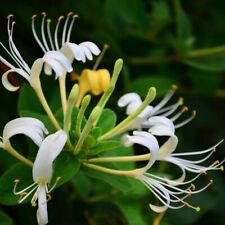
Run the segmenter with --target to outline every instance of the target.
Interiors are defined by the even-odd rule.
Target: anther
[[[60,16],[58,19],[58,21],[62,21],[60,20],[64,19],[64,16]]]
[[[75,13],[71,12],[70,12],[66,15],[69,17],[73,15]]]
[[[14,182],[15,183],[17,184],[21,181],[19,179],[15,179]]]
[[[79,18],[79,15],[75,14],[74,16],[73,14],[73,18]]]
[[[178,86],[173,84],[171,87],[172,90],[175,91],[178,89]]]
[[[41,15],[45,17],[47,16],[46,12],[42,12]]]
[[[35,13],[32,17],[32,20],[34,20],[37,16]]]
[[[15,16],[13,14],[9,14],[7,17],[7,19],[9,19]]]
[[[48,201],[52,200],[52,196],[49,194],[47,194],[47,198],[48,196],[47,201]]]
[[[223,171],[224,171],[224,166],[220,166],[220,170]]]
[[[193,190],[193,192],[196,188],[196,186],[192,183],[191,182],[191,187]]]
[[[182,108],[182,112],[187,112],[189,110],[187,106],[185,106]]]
[[[31,203],[32,207],[36,207],[37,205],[35,201],[32,201]]]
[[[48,22],[46,23],[51,23],[51,19],[48,18],[46,21]]]
[[[23,192],[19,194],[21,197],[22,197],[28,194],[27,192]]]
[[[196,110],[193,110],[192,115],[194,118],[196,115]]]

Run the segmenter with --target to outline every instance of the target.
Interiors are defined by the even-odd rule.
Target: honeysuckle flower
[[[57,51],[64,54],[71,64],[75,58],[78,61],[86,62],[86,59],[91,60],[93,59],[93,55],[99,55],[100,51],[96,44],[92,42],[88,41],[83,42],[79,44],[71,43],[70,40],[72,30],[75,20],[78,16],[73,14],[72,12],[68,13],[68,14],[63,27],[61,39],[61,43],[59,43],[58,35],[59,31],[60,24],[64,17],[62,16],[59,17],[54,33],[54,42],[53,37],[51,33],[51,27],[50,29],[51,20],[49,19],[46,20],[46,13],[42,12],[41,35],[41,40],[38,36],[35,27],[35,19],[37,15],[32,16],[32,31],[35,39],[42,50],[45,53],[49,51]],[[51,74],[51,69],[47,64],[45,67],[45,74]]]
[[[6,124],[3,130],[3,134],[1,138],[0,147],[4,148],[2,149],[7,149],[10,145],[10,138],[15,135],[19,134],[23,134],[29,137],[36,145],[40,146],[44,138],[44,134],[47,134],[48,132],[43,123],[39,120],[34,118],[26,117],[21,117],[23,118],[18,118],[10,121]]]
[[[157,140],[153,135],[147,132],[143,131],[135,131],[132,136],[127,135],[122,139],[122,143],[127,146],[131,144],[138,144],[149,149],[151,153],[148,164],[136,173],[136,178],[145,185],[162,204],[162,206],[158,206],[153,204],[149,204],[150,208],[154,211],[159,213],[163,212],[169,208],[174,209],[178,209],[186,206],[194,209],[199,212],[200,208],[198,207],[194,207],[184,200],[190,195],[199,193],[204,190],[210,185],[212,184],[212,180],[205,186],[203,188],[196,190],[194,185],[192,182],[198,178],[200,174],[189,180],[185,181],[184,182],[185,176],[178,180],[172,180],[153,174],[148,171],[154,165],[155,161],[165,159],[165,154],[174,151],[175,147],[177,143],[177,137],[175,136],[170,137],[170,139],[159,148]],[[164,134],[168,133],[166,129]],[[203,155],[203,152],[199,153]],[[211,167],[207,169],[212,169]]]
[[[53,163],[56,158],[62,150],[67,140],[67,134],[62,130],[60,130],[55,133],[48,136],[44,139],[40,146],[35,160],[33,165],[32,172],[34,183],[24,189],[20,191],[16,191],[17,186],[19,181],[17,179],[14,189],[14,194],[21,195],[21,200],[20,198],[19,203],[23,202],[27,198],[34,192],[31,202],[32,206],[36,206],[36,201],[38,201],[38,208],[37,213],[38,225],[44,225],[48,223],[47,201],[47,194],[49,194],[55,186],[54,184],[49,190],[48,184],[49,185],[52,177],[53,171]]]
[[[173,95],[176,89],[176,86],[172,86],[172,87],[161,101],[155,106],[150,105],[145,108],[142,112],[143,113],[139,114],[136,120],[135,127],[140,129],[145,128],[149,128],[150,124],[149,123],[149,119],[155,116],[167,117],[173,122],[175,122],[186,110],[187,112],[187,107],[184,107],[179,111],[175,114],[174,114],[178,108],[180,106],[183,104],[183,99],[181,98],[175,103],[171,105],[167,106],[166,105]],[[124,95],[118,100],[118,106],[121,107],[126,107],[126,114],[129,115],[137,109],[142,103],[141,97],[136,93],[128,93]],[[194,110],[193,113],[190,117],[179,123],[175,124],[175,128],[179,128],[179,127],[183,126],[193,119],[196,114]],[[173,113],[174,115],[172,116]]]
[[[15,91],[19,88],[12,85],[8,80],[8,75],[13,72],[18,74],[25,78],[33,87],[36,85],[37,79],[39,79],[40,74],[42,70],[43,64],[48,65],[55,73],[57,78],[63,76],[67,72],[72,72],[72,67],[70,63],[66,57],[61,53],[57,51],[52,51],[46,52],[42,58],[35,60],[31,68],[30,68],[21,55],[15,44],[13,40],[13,31],[15,22],[11,22],[12,15],[8,15],[8,24],[7,26],[9,42],[9,49],[6,48],[4,44],[1,41],[0,44],[14,62],[16,66],[12,64],[7,60],[0,55],[0,61],[4,63],[5,65],[9,67],[9,70],[4,73],[2,77],[2,82],[5,88],[11,91]]]

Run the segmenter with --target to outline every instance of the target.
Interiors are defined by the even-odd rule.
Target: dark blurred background
[[[225,14],[225,1],[219,0],[184,1],[178,0],[42,0],[38,1],[18,0],[1,0],[0,5],[0,40],[7,45],[7,14],[14,14],[15,23],[14,40],[18,48],[29,65],[38,57],[43,54],[32,36],[31,23],[32,14],[40,15],[37,19],[37,27],[40,27],[41,18],[41,12],[46,12],[54,26],[58,17],[72,11],[79,15],[73,30],[71,40],[76,43],[88,40],[95,42],[101,48],[105,43],[110,46],[105,56],[99,67],[112,69],[115,60],[121,56],[124,60],[125,64],[116,89],[109,106],[115,108],[117,99],[126,92],[136,91],[144,98],[149,86],[155,86],[157,90],[157,98],[161,98],[172,85],[176,84],[179,88],[176,93],[176,97],[183,96],[189,109],[188,116],[194,108],[197,112],[197,118],[177,132],[180,139],[179,147],[180,151],[206,149],[224,138],[225,112],[225,32],[224,28]],[[50,224],[61,225],[74,224],[106,225],[117,224],[143,225],[151,224],[155,215],[148,208],[148,197],[142,202],[135,202],[141,204],[142,222],[129,221],[128,214],[123,215],[119,208],[108,201],[101,201],[90,205],[77,196],[73,202],[62,198],[70,191],[70,186],[55,191],[54,196],[59,196],[54,200],[57,204],[50,203],[51,220]],[[163,225],[210,225],[215,224],[220,225],[224,224],[225,203],[225,184],[224,173],[218,172],[209,173],[214,180],[214,184],[206,191],[193,198],[193,202],[197,202],[202,208],[201,212],[197,213],[189,209],[185,209],[173,211],[169,210],[164,217],[161,223]],[[20,91],[13,93],[6,91],[1,85],[0,90],[1,101],[0,120],[1,131],[6,122],[18,116],[17,107],[17,101]],[[35,224],[35,210],[28,205],[22,206],[1,206],[2,210],[13,219],[14,224]],[[1,160],[0,171],[3,172],[7,166],[15,162],[10,156],[0,153]],[[214,156],[215,160],[225,158],[224,144],[221,144]],[[0,72],[3,73],[7,68],[0,62]],[[77,64],[77,72],[81,71],[84,65]],[[23,83],[23,79],[15,78],[13,82]],[[13,223],[6,219],[6,223],[0,222],[0,224],[9,225]],[[84,67],[91,67],[93,63],[88,63]],[[6,56],[2,48],[0,54]]]

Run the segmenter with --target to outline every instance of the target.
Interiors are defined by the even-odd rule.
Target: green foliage
[[[14,224],[12,219],[5,213],[2,211],[0,211],[0,220],[2,225],[13,225]]]

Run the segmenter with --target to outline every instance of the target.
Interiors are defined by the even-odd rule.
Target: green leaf
[[[91,169],[87,168],[84,168],[85,173],[89,176],[93,178],[101,180],[124,192],[125,192],[129,191],[132,187],[130,183],[128,178],[126,177],[115,175],[110,174],[106,173]],[[106,165],[109,166],[110,164],[110,168],[117,169],[119,168],[115,165],[117,164],[109,163]]]
[[[140,77],[136,79],[131,82],[131,91],[133,91],[137,93],[144,98],[145,97],[147,92],[150,87],[156,87],[157,95],[157,97],[161,97],[165,95],[165,94],[172,85],[177,83],[177,81],[176,81],[170,77],[161,75],[155,75],[145,74],[147,75],[138,76]]]
[[[131,200],[128,198],[126,199],[117,199],[115,202],[118,207],[122,212],[126,219],[129,225],[147,225],[147,223],[143,220],[141,208],[141,204],[137,204],[137,200]]]
[[[0,181],[0,203],[6,205],[14,205],[18,203],[19,197],[18,195],[13,195],[13,190],[15,183],[13,182],[17,179],[21,180],[20,181],[17,187],[18,190],[21,190],[26,187],[33,183],[32,174],[32,169],[28,167],[21,163],[17,163],[10,168],[1,176]]]
[[[191,59],[185,60],[184,63],[194,68],[205,71],[218,72],[220,72],[225,71],[225,54],[217,54],[219,55],[214,55],[202,57],[201,58]]]
[[[101,128],[102,130],[102,134],[103,134],[112,129],[116,124],[116,114],[110,109],[104,109],[102,112],[102,113],[100,117],[96,126]]]
[[[121,145],[122,144],[118,141],[114,140],[111,140],[107,141],[103,141],[99,143],[93,148],[92,147],[88,153],[89,155],[93,155],[101,153],[101,152],[113,150],[116,148],[119,148]]]
[[[1,223],[0,221],[1,225],[13,225],[14,223],[12,219],[5,213],[2,211],[0,211],[0,219]]]
[[[65,183],[71,179],[76,175],[79,170],[80,165],[79,162],[75,156],[69,152],[63,151],[57,158],[55,161],[54,165],[54,169],[53,176],[51,182],[51,184],[54,184],[57,178],[59,177],[61,178],[58,183],[57,186],[58,187]]]

